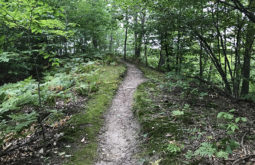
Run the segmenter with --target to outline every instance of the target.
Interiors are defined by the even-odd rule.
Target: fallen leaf
[[[68,158],[72,157],[72,155],[65,155],[66,158]]]
[[[83,143],[85,143],[85,137],[80,141]]]
[[[40,154],[43,154],[44,153],[44,149],[42,147],[39,151]]]
[[[60,154],[59,152],[59,156],[61,156],[65,155],[65,152],[61,152]]]

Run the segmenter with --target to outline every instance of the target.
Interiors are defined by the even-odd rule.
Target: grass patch
[[[158,83],[162,82],[163,81],[164,81],[165,76],[164,74],[157,71],[156,70],[145,67],[139,66],[139,69],[143,72],[144,76],[150,80],[150,81],[152,80]]]
[[[75,145],[80,146],[73,150],[72,151],[73,157],[65,164],[70,165],[86,165],[93,164],[97,156],[97,151],[98,143],[96,138],[100,130],[100,129],[104,122],[103,117],[104,112],[108,109],[109,106],[121,80],[120,77],[124,75],[125,71],[125,67],[121,65],[122,66],[105,66],[100,69],[100,73],[98,79],[100,83],[99,84],[98,91],[93,94],[90,98],[85,107],[83,111],[73,116],[69,123],[69,127],[64,130],[65,134],[64,140],[75,142]],[[87,144],[80,144],[80,140],[85,137]]]

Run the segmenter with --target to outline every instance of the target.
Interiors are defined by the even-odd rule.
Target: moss
[[[164,74],[157,71],[156,70],[145,67],[140,66],[139,68],[147,78],[154,81],[159,82],[163,81],[165,76],[164,75]]]
[[[93,93],[84,108],[80,113],[73,116],[69,123],[70,126],[64,130],[65,134],[64,140],[77,143],[81,147],[76,147],[76,149],[71,151],[73,156],[66,164],[69,165],[88,165],[93,164],[97,156],[97,151],[98,143],[96,138],[104,121],[103,116],[104,113],[108,108],[117,89],[120,82],[121,78],[125,72],[125,66],[105,66],[99,69],[100,74],[99,79],[100,83],[97,92]],[[85,137],[87,144],[83,145],[79,141],[84,137]]]

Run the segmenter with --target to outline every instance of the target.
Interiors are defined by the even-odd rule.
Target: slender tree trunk
[[[124,60],[127,60],[127,46],[128,32],[128,9],[126,9],[125,21],[126,21],[125,33],[124,48]]]
[[[139,56],[139,52],[140,53],[138,49],[138,14],[136,11],[134,18],[134,29],[135,27],[134,32],[134,37],[135,51],[135,57],[134,57],[136,61]]]
[[[207,53],[211,59],[212,62],[216,68],[222,79],[225,85],[225,89],[227,93],[228,92],[231,96],[232,92],[231,87],[229,82],[227,78],[227,76],[217,58],[213,51],[213,50],[207,42],[205,38],[200,34],[197,32],[195,32],[197,36],[202,44],[204,48],[204,49]]]
[[[241,21],[240,23],[240,18],[238,16],[238,26],[236,27],[237,29],[236,35],[235,50],[235,60],[234,75],[235,79],[234,80],[233,87],[235,98],[239,98],[240,94],[239,95],[240,90],[241,74],[241,67],[240,56],[240,52],[241,46],[240,48],[241,42],[241,32],[243,27],[243,23]]]
[[[148,62],[147,53],[147,46],[148,42],[147,44],[147,39],[145,40],[144,49],[144,53],[145,61],[145,65],[148,66]]]
[[[160,70],[162,65],[164,64],[164,57],[162,51],[162,47],[160,50],[160,58],[158,64],[158,70]]]
[[[109,52],[112,53],[113,39],[113,33],[111,29],[110,39],[109,48]]]
[[[244,61],[242,71],[243,77],[242,86],[241,95],[243,96],[248,94],[249,92],[250,70],[250,65],[252,49],[252,46],[254,42],[254,38],[255,32],[254,25],[251,23],[249,23],[247,28],[246,39],[245,48],[244,57]]]
[[[242,71],[243,75],[243,79],[241,93],[242,96],[247,95],[249,92],[250,82],[249,84],[250,78],[250,72],[251,54],[253,49],[252,45],[253,47],[255,32],[254,23],[249,22],[247,27],[246,38],[245,48],[244,57],[244,61]],[[254,8],[255,6],[255,0],[250,0],[249,3],[250,3],[249,6],[250,8]]]
[[[212,63],[209,68],[209,73],[208,74],[207,81],[209,81],[210,83],[211,79],[211,78],[213,66]]]
[[[180,32],[180,25],[179,24],[181,23],[178,22],[178,27],[177,42],[177,47],[176,62],[176,74],[180,74],[181,66],[181,60],[182,62],[181,56],[180,39],[181,35]]]
[[[203,63],[202,59],[203,55],[203,48],[201,44],[200,43],[200,48],[199,61],[200,70],[199,75],[202,80],[203,77]]]
[[[166,31],[165,33],[165,37],[164,35],[165,39],[164,43],[166,56],[167,70],[170,71],[171,71],[170,64],[170,57],[168,49],[168,45],[167,41],[168,35]]]
[[[203,78],[203,47],[201,43],[200,42],[200,46],[199,61],[199,75],[202,80]],[[201,23],[200,26],[200,33],[203,34],[203,23]],[[201,16],[203,16],[203,8],[201,8],[200,13]],[[201,5],[203,3],[202,0],[200,0]]]
[[[142,15],[141,20],[141,25],[138,25],[138,14],[136,15],[135,20],[135,24],[136,24],[138,29],[136,29],[137,33],[136,34],[136,44],[135,57],[137,61],[138,59],[138,63],[140,61],[141,51],[142,41],[144,33],[144,29],[145,23],[146,14],[147,13],[143,12],[140,14]]]

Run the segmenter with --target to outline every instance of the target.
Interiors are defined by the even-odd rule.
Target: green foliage
[[[1,121],[0,126],[0,144],[2,145],[5,139],[8,135],[15,135],[16,137],[23,136],[23,135],[19,133],[26,128],[28,128],[31,124],[36,122],[37,120],[37,116],[38,116],[37,112],[33,111],[33,112],[26,114],[20,113],[8,115],[9,119],[8,121],[4,119],[4,120]]]
[[[44,77],[44,79],[45,83],[41,85],[41,87],[51,91],[55,91],[57,92],[62,91],[69,88],[73,85],[74,85],[74,80],[71,74],[62,73],[58,73],[53,76],[48,76]]]
[[[72,65],[72,69],[67,67],[56,71],[46,73],[41,84],[40,92],[42,99],[43,105],[55,105],[55,103],[58,98],[64,100],[75,99],[75,94],[73,89],[77,89],[75,91],[87,97],[89,94],[98,90],[98,84],[101,72],[96,71],[101,66],[97,63],[92,63],[87,63]],[[0,87],[0,119],[2,120],[1,125],[1,132],[0,139],[2,140],[10,133],[17,134],[21,131],[29,126],[36,121],[38,116],[36,112],[23,112],[23,107],[26,105],[36,108],[38,105],[38,84],[34,78],[30,77],[23,81],[7,84]],[[61,112],[50,111],[51,115],[50,116],[51,120],[55,119],[61,116]]]
[[[218,119],[222,119],[221,118],[228,120],[232,120],[234,117],[234,115],[226,112],[219,112],[217,116]]]
[[[46,121],[46,124],[51,125],[55,123],[55,122],[60,120],[63,119],[64,115],[65,115],[61,110],[51,109],[50,110],[46,110],[50,113]]]
[[[76,92],[77,90],[78,94],[85,96],[86,96],[92,92],[94,92],[98,91],[98,86],[96,82],[94,82],[89,84],[87,83],[83,83],[75,85],[77,86],[76,88]]]
[[[174,155],[180,152],[181,152],[181,148],[182,148],[180,145],[175,142],[173,142],[167,145],[167,149],[166,150],[172,154]]]
[[[8,124],[7,130],[7,133],[9,133],[9,131],[19,132],[25,128],[26,127],[30,126],[30,124],[38,120],[37,119],[38,114],[34,111],[28,114],[17,114],[7,115],[10,117],[11,121],[11,122],[15,123],[14,126],[14,128],[10,128]]]
[[[233,150],[234,150],[240,147],[239,143],[232,139],[228,137],[227,137],[223,139],[218,142],[219,144],[218,148],[221,148],[225,150],[223,151],[229,153],[227,154],[232,154]]]
[[[229,133],[233,133],[237,130],[239,130],[239,129],[238,125],[240,121],[244,123],[245,122],[247,122],[247,118],[241,117],[236,117],[236,119],[232,113],[236,111],[233,109],[228,112],[219,112],[217,116],[217,118],[223,120],[222,122],[224,123],[223,125]]]
[[[177,117],[179,116],[183,116],[184,115],[184,111],[176,110],[174,111],[172,111],[172,116]]]
[[[199,95],[199,97],[201,100],[206,96],[208,96],[208,93],[206,92],[201,92]]]
[[[194,154],[197,155],[204,157],[211,157],[215,154],[217,150],[216,149],[212,144],[207,142],[202,142],[204,143],[201,143],[200,147],[196,150]]]
[[[54,11],[54,9],[46,3],[45,3],[41,1],[32,0],[16,1],[12,0],[10,1],[1,3],[1,9],[0,16],[6,17],[5,18],[5,24],[11,28],[25,28],[25,29],[30,31],[35,34],[42,33],[54,33],[59,35],[65,33],[60,31],[65,29],[65,26],[62,21],[61,21],[57,19],[53,19],[48,16],[51,14],[55,14],[59,16],[61,15],[58,11]],[[58,13],[53,13],[56,12]]]
[[[189,160],[190,159],[194,156],[194,153],[190,150],[189,149],[185,155],[185,158]]]
[[[7,84],[1,87],[0,88],[1,100],[2,104],[0,106],[0,115],[1,115],[10,110],[17,110],[21,107],[26,104],[31,104],[36,105],[37,103],[36,98],[37,96],[36,91],[37,85],[35,81],[31,77],[27,79],[26,79],[15,84]]]
[[[216,155],[219,159],[220,158],[228,159],[229,153],[226,152],[221,150],[222,151],[217,152]]]
[[[159,59],[157,56],[149,56],[148,58],[148,62],[149,66],[152,66],[153,68],[157,68]]]
[[[0,63],[8,63],[9,62],[11,58],[17,58],[18,56],[18,54],[13,52],[4,52],[0,54]]]

